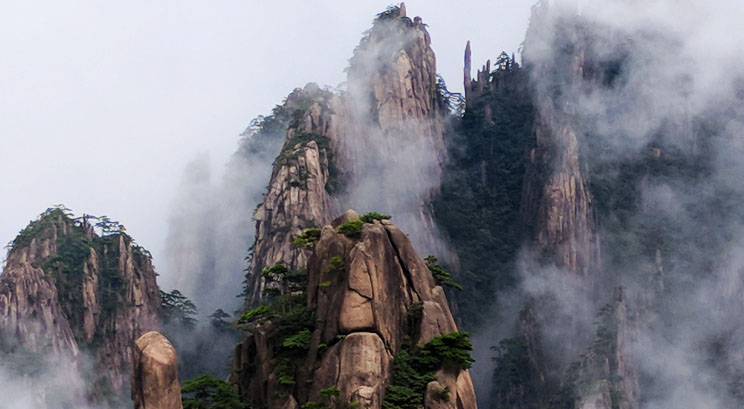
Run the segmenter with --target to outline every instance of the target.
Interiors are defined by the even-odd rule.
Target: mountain
[[[744,191],[741,134],[744,122],[744,71],[729,54],[732,44],[694,52],[710,26],[699,20],[681,19],[676,7],[650,12],[630,0],[604,0],[580,5],[546,0],[534,5],[520,60],[504,51],[473,73],[472,49],[478,45],[466,42],[463,72],[464,96],[450,92],[438,74],[429,30],[420,17],[409,18],[404,4],[391,6],[376,16],[351,57],[343,89],[322,88],[313,82],[295,90],[268,115],[251,123],[219,186],[210,185],[207,164],[197,161],[187,171],[169,228],[167,259],[182,272],[177,282],[213,313],[208,325],[196,324],[196,305],[180,292],[159,293],[149,255],[116,222],[88,217],[74,218],[63,208],[51,208],[19,234],[11,246],[0,282],[0,351],[9,358],[0,367],[48,407],[98,405],[126,393],[126,380],[133,369],[133,396],[139,406],[164,397],[169,407],[179,408],[177,371],[194,379],[183,381],[183,406],[282,409],[358,408],[627,409],[666,407],[740,408],[744,402],[743,296]],[[162,318],[173,345],[154,332]],[[66,391],[53,379],[76,380]],[[235,319],[224,310],[239,304]],[[234,300],[244,276],[243,295]]]
[[[440,95],[441,87],[437,80],[435,59],[427,30],[420,18],[411,19],[406,16],[405,6],[394,6],[377,16],[372,27],[355,51],[348,70],[347,92],[335,94],[311,84],[292,93],[285,102],[291,113],[284,144],[275,162],[267,193],[254,214],[257,223],[256,238],[247,277],[248,302],[254,303],[261,298],[261,270],[282,261],[290,268],[304,268],[309,252],[292,246],[292,239],[306,228],[324,226],[346,206],[393,213],[411,235],[417,247],[426,252],[445,252],[432,216],[431,202],[440,185],[441,168],[444,158],[443,131],[444,107]]]
[[[71,376],[69,389],[55,390],[49,387],[45,392],[48,407],[59,407],[55,399],[68,399],[79,404],[87,400],[104,403],[128,395],[128,390],[134,340],[146,331],[158,328],[161,301],[149,253],[124,232],[118,223],[103,218],[98,224],[103,234],[95,233],[94,218],[88,215],[75,219],[65,208],[50,208],[21,232],[11,244],[0,281],[0,330],[5,366],[18,365],[23,376],[33,379],[42,377],[52,366]],[[75,390],[75,379],[85,382],[79,390]],[[40,368],[35,368],[34,361],[42,363]]]

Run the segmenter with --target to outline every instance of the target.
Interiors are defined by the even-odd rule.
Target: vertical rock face
[[[531,26],[528,32],[525,49],[525,63],[531,71],[536,95],[537,112],[535,121],[533,146],[528,151],[527,171],[523,193],[523,213],[525,224],[531,228],[536,251],[561,268],[582,278],[588,288],[593,285],[593,277],[599,265],[599,244],[592,207],[592,196],[587,186],[586,159],[581,157],[582,129],[576,118],[574,105],[580,95],[585,71],[589,71],[591,63],[584,60],[586,44],[579,42],[572,43],[573,47],[564,47],[577,39],[558,35],[547,37],[544,18],[549,11],[547,2],[534,7]],[[569,50],[555,54],[545,53],[545,47]]]
[[[254,214],[256,225],[256,239],[248,274],[247,289],[249,304],[261,299],[265,283],[261,276],[261,270],[281,262],[291,269],[304,269],[309,255],[306,249],[292,245],[293,239],[308,227],[321,226],[330,221],[334,204],[332,178],[337,179],[335,164],[331,163],[333,156],[329,137],[332,133],[333,106],[336,97],[311,83],[303,89],[296,90],[288,97],[287,106],[296,107],[293,114],[294,118],[288,129],[285,141],[279,156],[275,161],[267,192]]]
[[[628,309],[623,291],[620,287],[616,292],[614,302],[606,306],[601,313],[602,320],[594,343],[579,364],[574,384],[576,389],[576,407],[582,409],[637,409],[639,405],[639,381],[633,364],[627,355],[627,349],[631,343],[637,331],[634,325],[628,316]]]
[[[315,313],[316,321],[311,332],[307,353],[292,382],[282,382],[277,375],[277,357],[272,355],[279,340],[272,338],[273,330],[270,323],[257,328],[252,336],[237,349],[232,380],[243,398],[260,406],[278,408],[290,401],[301,404],[322,401],[324,391],[334,387],[339,389],[338,399],[342,402],[359,402],[360,408],[381,408],[386,386],[391,382],[393,357],[403,349],[403,344],[423,345],[436,337],[457,331],[442,288],[438,286],[424,261],[419,258],[407,236],[387,220],[363,224],[359,233],[351,237],[337,232],[337,226],[349,221],[359,221],[359,215],[349,210],[343,217],[324,227],[308,266],[307,307]],[[442,406],[442,399],[427,397],[424,401],[426,408],[443,407],[476,408],[476,402],[471,380],[467,370],[443,370],[438,371],[431,387],[439,391],[449,387],[451,405]]]
[[[87,221],[71,220],[61,209],[51,209],[18,235],[10,250],[0,282],[0,330],[4,347],[11,353],[35,353],[50,359],[65,359],[72,369],[80,369],[85,355],[92,355],[96,384],[85,393],[94,400],[111,398],[110,394],[121,394],[128,383],[134,339],[147,330],[157,328],[160,299],[149,254],[123,232],[101,237],[95,234]]]
[[[436,58],[430,45],[431,39],[420,17],[409,19],[404,6],[390,8],[378,16],[372,28],[357,47],[351,60],[348,75],[348,91],[345,95],[351,118],[346,125],[346,134],[338,143],[344,169],[349,173],[348,201],[351,206],[386,212],[396,215],[396,221],[410,234],[417,249],[431,253],[443,254],[446,250],[437,241],[438,234],[431,214],[430,203],[440,187],[445,153],[443,138],[443,102],[436,72]],[[379,194],[379,186],[384,186],[385,194]]]
[[[143,335],[136,341],[133,353],[133,372],[131,380],[132,386],[131,391],[135,409],[182,409],[180,382],[178,378],[178,363],[177,354],[171,343],[160,332],[152,331]]]
[[[260,298],[264,284],[260,274],[263,269],[281,262],[292,269],[304,269],[309,252],[292,246],[292,240],[306,228],[326,225],[339,210],[338,203],[393,213],[411,235],[417,247],[440,254],[446,251],[439,243],[429,203],[440,186],[444,155],[442,107],[438,92],[435,57],[430,45],[431,40],[421,18],[407,18],[404,6],[391,8],[378,16],[373,27],[355,50],[348,73],[348,92],[333,94],[312,84],[288,96],[287,105],[293,107],[293,121],[289,124],[283,148],[276,161],[267,192],[254,215],[256,222],[256,239],[248,272],[247,284],[248,304],[255,304]],[[385,186],[383,195],[379,193],[379,186]]]

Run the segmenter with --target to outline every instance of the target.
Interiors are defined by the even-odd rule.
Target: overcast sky
[[[344,68],[363,32],[370,27],[372,18],[390,3],[386,1],[295,0],[289,1],[139,1],[117,2],[85,1],[0,1],[0,242],[7,243],[32,219],[49,206],[62,202],[76,212],[110,216],[124,224],[131,236],[154,253],[156,268],[166,233],[167,212],[185,164],[196,156],[208,154],[217,175],[236,146],[239,136],[254,116],[265,114],[294,88],[311,81],[335,86],[345,80]],[[474,66],[498,55],[501,50],[516,51],[524,38],[532,0],[474,0],[458,1],[416,0],[406,2],[409,16],[421,15],[429,27],[440,70],[452,90],[462,90],[463,51],[466,40],[472,40]]]

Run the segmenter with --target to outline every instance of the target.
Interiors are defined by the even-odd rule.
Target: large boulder
[[[133,355],[134,368],[132,379],[132,397],[135,409],[182,409],[181,394],[181,389],[178,377],[178,362],[176,350],[168,340],[160,332],[152,331],[143,335],[136,341]]]

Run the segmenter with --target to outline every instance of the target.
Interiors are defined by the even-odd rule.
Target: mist
[[[598,288],[589,296],[583,283],[571,283],[571,273],[540,264],[525,248],[518,271],[521,284],[515,293],[524,299],[540,300],[532,306],[540,323],[545,347],[554,355],[551,363],[558,372],[583,352],[594,335],[594,320],[601,307],[611,302],[612,288],[625,287],[635,332],[628,351],[641,379],[641,408],[727,408],[740,406],[742,375],[744,371],[741,306],[743,237],[741,202],[744,197],[742,79],[744,75],[744,46],[737,39],[744,8],[740,2],[608,1],[543,1],[535,9],[524,52],[525,63],[530,64],[538,111],[546,101],[566,113],[582,146],[588,186],[600,186],[608,180],[626,180],[634,202],[595,208],[603,253],[602,269],[592,272]],[[604,67],[619,67],[611,78],[587,70],[574,75],[576,65],[586,62]],[[639,176],[611,170],[623,163]],[[486,408],[489,400],[479,392],[479,398]],[[572,52],[578,53],[580,61],[571,60]],[[599,205],[607,198],[598,195]]]
[[[258,135],[255,129],[249,128],[244,135],[237,151],[227,164],[222,177],[213,177],[208,156],[197,158],[186,167],[179,189],[179,194],[172,202],[168,233],[166,240],[164,270],[171,272],[160,280],[161,288],[178,289],[194,301],[203,318],[220,308],[228,312],[236,311],[243,302],[238,296],[242,293],[242,286],[250,248],[253,244],[255,231],[252,212],[261,199],[271,175],[273,160],[279,152],[284,136],[282,132]]]
[[[64,4],[48,1],[28,3],[6,2],[0,5],[0,46],[6,54],[0,63],[0,174],[0,190],[5,194],[0,206],[0,240],[7,244],[36,214],[57,203],[117,218],[140,244],[151,251],[163,282],[176,282],[164,262],[170,216],[184,167],[196,158],[208,156],[213,183],[219,184],[242,132],[254,117],[265,115],[291,91],[312,81],[333,86],[345,81],[344,69],[352,52],[375,14],[385,9],[389,1],[354,2],[324,0],[311,3],[295,0],[271,3],[229,1],[218,4],[166,1],[155,5],[140,0],[117,6],[86,0],[77,0]],[[483,2],[474,0],[458,4],[413,0],[407,5],[431,25],[442,74],[455,88],[459,87],[461,50],[466,39],[479,40],[485,56],[487,50],[516,49],[521,44],[532,0]],[[493,15],[505,17],[497,28],[490,24]]]

